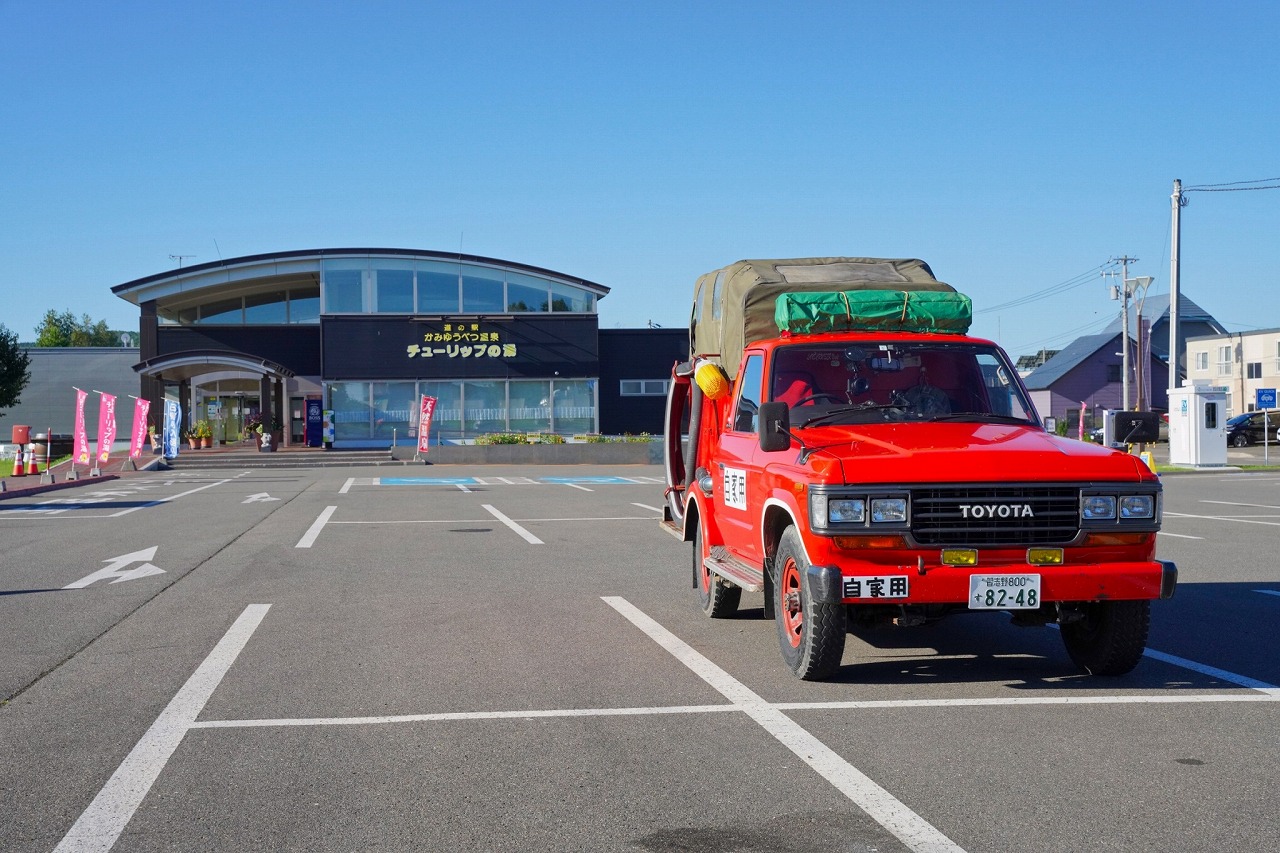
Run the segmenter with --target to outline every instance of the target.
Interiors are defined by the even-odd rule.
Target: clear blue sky
[[[1112,255],[1138,257],[1129,274],[1154,276],[1153,293],[1168,293],[1171,181],[1200,185],[1280,177],[1276,100],[1280,6],[1273,2],[627,2],[587,2],[59,2],[0,0],[1,322],[27,341],[46,309],[69,310],[135,329],[137,310],[111,294],[110,286],[175,267],[169,255],[194,255],[189,264],[270,251],[351,246],[457,250],[543,266],[612,287],[600,306],[602,327],[686,324],[692,282],[699,274],[742,258],[853,255],[921,258],[975,301],[975,332],[1000,341],[1015,356],[1098,331],[1119,314],[1098,272]],[[1194,194],[1183,213],[1182,290],[1233,330],[1280,326],[1280,190]],[[991,309],[1077,280],[1081,284],[1015,307]]]

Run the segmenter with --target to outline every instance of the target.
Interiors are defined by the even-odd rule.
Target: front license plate
[[[970,576],[970,585],[968,605],[969,609],[1014,610],[1023,609],[1035,609],[1041,606],[1041,576],[1037,574],[975,574]]]

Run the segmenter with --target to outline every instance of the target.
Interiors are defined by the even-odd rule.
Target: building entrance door
[[[288,404],[289,441],[290,445],[301,445],[305,443],[306,412],[306,398],[302,396],[290,396]]]

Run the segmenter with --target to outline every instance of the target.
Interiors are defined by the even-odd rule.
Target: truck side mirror
[[[782,402],[760,403],[758,415],[759,432],[758,436],[760,449],[765,452],[777,452],[789,449],[791,445],[789,411],[787,404]]]

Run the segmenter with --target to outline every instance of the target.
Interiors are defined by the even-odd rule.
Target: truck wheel
[[[742,591],[740,587],[731,584],[709,570],[704,562],[709,553],[699,524],[695,534],[693,546],[694,576],[698,579],[698,590],[699,600],[704,613],[712,618],[725,618],[733,616],[738,608]]]
[[[1126,674],[1134,669],[1143,654],[1148,634],[1150,609],[1148,600],[1136,601],[1107,601],[1084,603],[1082,607],[1084,618],[1061,626],[1061,633],[1067,651],[1073,662],[1092,675],[1116,676]]]
[[[782,535],[774,562],[775,576],[773,580],[774,612],[783,659],[796,675],[805,680],[820,680],[830,675],[839,667],[843,654],[847,630],[846,609],[840,602],[818,603],[813,601],[805,580],[809,565],[795,527],[788,527]]]

